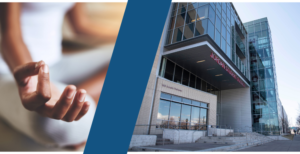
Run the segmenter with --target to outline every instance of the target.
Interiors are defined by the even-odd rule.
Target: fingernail
[[[48,66],[46,64],[42,66],[44,67],[42,68],[44,73],[48,73],[49,71]]]
[[[78,98],[78,101],[83,102],[85,98],[86,91],[85,90],[81,90]]]
[[[35,68],[36,68],[43,64],[44,63],[41,59],[41,61],[37,62],[35,66]]]
[[[69,88],[67,92],[67,98],[69,99],[73,98],[75,91],[74,89]]]

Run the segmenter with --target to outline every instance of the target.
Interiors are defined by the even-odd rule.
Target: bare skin
[[[89,102],[84,100],[87,92],[97,103],[99,98],[107,71],[107,69],[100,72],[95,76],[92,77],[88,80],[76,86],[72,85],[68,85],[62,93],[53,85],[49,79],[49,70],[47,65],[43,61],[37,62],[33,62],[30,53],[23,40],[20,24],[20,15],[21,3],[0,3],[0,19],[2,34],[1,50],[4,59],[13,73],[19,90],[19,94],[22,103],[25,109],[36,112],[43,116],[68,122],[79,120],[86,114],[90,106]],[[74,6],[67,14],[74,30],[79,37],[88,37],[100,40],[102,39],[113,40],[117,37],[117,33],[108,33],[99,27],[99,25],[94,24],[88,20],[83,12],[84,10],[83,6],[79,3]],[[69,147],[78,148],[79,145],[70,145]]]

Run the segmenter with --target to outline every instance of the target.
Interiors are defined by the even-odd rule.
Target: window
[[[274,77],[273,70],[272,68],[267,68],[266,71],[266,78],[273,78]]]
[[[177,16],[176,19],[177,17],[175,27],[176,28],[180,27],[184,25],[185,13],[177,15]]]
[[[189,3],[188,6],[188,10],[194,9],[198,7],[196,6],[199,4],[195,3]]]
[[[229,45],[230,45],[230,37],[231,39],[230,34],[227,30],[227,35],[225,36],[228,36],[224,38],[228,38],[226,40]]]
[[[185,26],[184,34],[183,39],[183,40],[188,39],[194,37],[194,28],[195,24],[193,23],[190,24]]]
[[[221,49],[222,49],[225,54],[226,52],[226,46],[227,44],[224,38],[222,36]]]
[[[188,86],[189,80],[189,74],[191,74],[187,71],[185,70],[184,69],[183,74],[182,84]]]
[[[195,36],[202,35],[208,32],[206,32],[207,28],[207,19],[198,21],[197,20],[195,32]]]
[[[167,45],[170,44],[171,44],[173,32],[173,30],[169,30],[171,31],[168,31],[167,40]]]
[[[183,129],[187,130],[191,129],[196,130],[206,130],[207,119],[207,115],[208,105],[205,103],[200,102],[168,94],[164,93],[161,93],[161,97],[157,116],[157,125],[159,125],[159,128],[179,129]],[[174,102],[169,100],[165,100],[166,96],[173,97],[171,98],[176,98],[176,100],[181,100]],[[200,126],[203,125],[205,126]]]
[[[187,12],[186,20],[186,24],[188,24],[196,21],[196,10],[194,9],[195,10],[191,10]]]
[[[231,60],[231,53],[230,46],[231,45],[227,44],[227,55]]]
[[[209,8],[209,18],[214,25],[215,22],[215,12],[211,6]]]
[[[173,80],[174,66],[176,65],[174,63],[168,60],[167,61],[165,72],[164,78],[168,79],[169,80]]]
[[[260,23],[256,24],[255,25],[255,32],[261,31]]]
[[[215,41],[219,47],[221,46],[221,42],[219,41],[221,41],[221,37],[219,32],[217,31],[215,31],[216,35],[215,33]]]
[[[214,40],[214,30],[215,28],[213,24],[209,21],[208,22],[208,33],[210,37]]]
[[[207,18],[208,16],[208,6],[210,5],[204,5],[206,6],[199,7],[197,11],[197,20],[201,20]]]
[[[175,71],[174,82],[179,83],[181,83],[182,73],[182,68],[180,66],[176,65]]]
[[[195,75],[191,74],[190,75],[190,80],[189,87],[195,88],[196,84],[195,86],[195,79],[196,81]]]
[[[219,17],[216,17],[216,25],[215,23],[216,28],[220,33],[221,30],[221,21]]]
[[[202,91],[206,91],[207,87],[206,86],[206,82],[202,80]]]
[[[179,27],[181,28],[176,28],[174,32],[172,44],[173,43],[177,42],[182,40],[181,39],[183,34],[183,27]]]
[[[174,27],[175,21],[175,17],[171,17],[169,28],[169,29],[173,29]]]
[[[201,82],[202,83],[201,79],[197,77],[196,82],[196,89],[201,90],[202,88],[201,84],[202,86]]]

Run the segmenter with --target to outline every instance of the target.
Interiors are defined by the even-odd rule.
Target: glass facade
[[[250,61],[251,87],[252,106],[253,126],[253,131],[259,132],[263,134],[268,135],[279,134],[282,130],[281,120],[279,120],[282,115],[281,108],[281,103],[278,97],[276,70],[274,60],[273,49],[272,45],[271,32],[268,22],[267,18],[260,19],[245,23],[244,24],[248,32],[249,48]]]
[[[171,16],[170,18],[166,45],[170,45],[179,42],[194,38],[206,34],[211,37],[211,38],[237,67],[244,75],[248,78],[247,70],[249,72],[247,64],[248,64],[248,57],[247,46],[245,45],[247,41],[245,36],[247,35],[245,28],[238,15],[231,3],[194,3],[173,3]],[[236,50],[236,46],[241,50],[244,56],[237,55]],[[239,28],[240,33],[236,32]]]
[[[159,107],[157,117],[157,128],[179,129],[192,130],[206,130],[207,128],[207,121],[208,105],[205,103],[188,99],[165,93],[161,93],[161,95]]]

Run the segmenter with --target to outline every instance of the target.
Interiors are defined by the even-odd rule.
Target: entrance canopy
[[[221,90],[240,88],[249,87],[249,81],[235,65],[231,61],[227,56],[223,53],[218,52],[208,40],[200,42],[179,47],[166,51],[164,51],[163,55],[172,61],[193,73],[203,79],[212,84]]]

